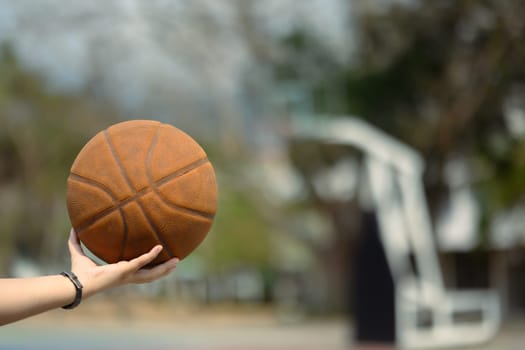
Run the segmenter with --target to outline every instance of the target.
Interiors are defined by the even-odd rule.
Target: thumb
[[[79,256],[85,256],[84,252],[80,244],[80,242],[77,234],[73,228],[70,230],[70,234],[68,242],[68,247],[72,258]]]

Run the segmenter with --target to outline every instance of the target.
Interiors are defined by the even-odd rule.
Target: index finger
[[[173,258],[165,262],[150,269],[141,269],[136,272],[132,278],[131,283],[144,283],[151,282],[160,278],[168,274],[175,269],[179,261],[179,258]]]
[[[142,255],[129,261],[130,270],[135,271],[136,271],[142,268],[153,261],[159,254],[162,250],[163,249],[162,245],[155,245],[149,252],[145,253]]]

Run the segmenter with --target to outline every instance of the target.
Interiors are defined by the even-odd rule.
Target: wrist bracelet
[[[72,309],[76,307],[80,304],[82,297],[82,290],[83,286],[78,279],[78,277],[72,272],[62,272],[59,274],[67,278],[72,282],[75,287],[76,292],[74,301],[67,305],[61,307],[64,309]]]

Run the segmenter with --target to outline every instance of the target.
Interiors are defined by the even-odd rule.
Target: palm
[[[151,269],[144,269],[145,266],[155,259],[162,249],[161,245],[154,247],[149,252],[129,261],[121,261],[117,263],[104,265],[99,266],[84,253],[74,230],[71,230],[69,242],[69,248],[71,255],[71,268],[85,285],[85,294],[89,295],[111,287],[131,283],[141,283],[150,282],[164,276],[173,270],[176,266],[178,259],[172,259]]]

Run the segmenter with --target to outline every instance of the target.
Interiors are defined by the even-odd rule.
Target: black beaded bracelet
[[[76,292],[74,301],[67,305],[61,307],[64,309],[72,309],[76,307],[80,304],[82,297],[82,290],[83,286],[78,279],[78,277],[72,272],[62,272],[59,274],[67,278],[72,282],[75,287]]]

